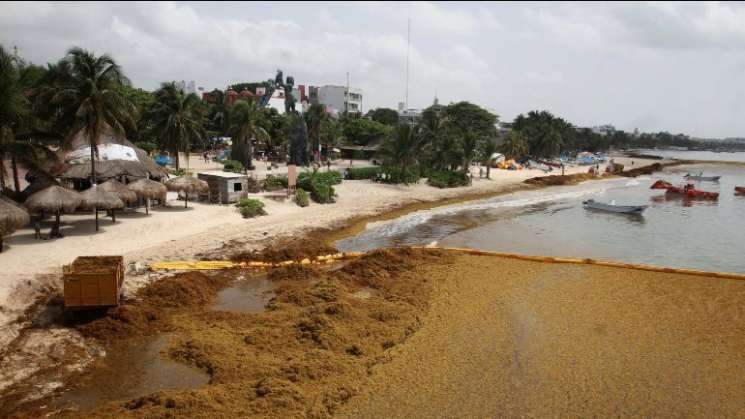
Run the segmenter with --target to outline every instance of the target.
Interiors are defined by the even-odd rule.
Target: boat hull
[[[614,205],[597,202],[592,200],[588,200],[583,202],[586,209],[590,209],[609,212],[624,214],[642,214],[643,212],[648,206],[644,205],[638,206]]]

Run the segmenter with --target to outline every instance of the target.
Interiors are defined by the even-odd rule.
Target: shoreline
[[[271,249],[283,241],[301,241],[311,239],[317,239],[327,244],[360,231],[370,222],[393,219],[411,212],[456,204],[467,201],[485,199],[504,194],[525,190],[540,189],[544,186],[531,185],[523,181],[499,182],[474,190],[470,187],[453,190],[435,190],[439,196],[428,196],[429,199],[407,197],[407,202],[383,203],[378,207],[368,211],[368,214],[326,220],[324,227],[309,228],[305,225],[289,229],[284,234],[269,238],[263,237],[257,242],[249,238],[241,241],[217,240],[210,248],[200,252],[192,250],[194,254],[204,257],[210,255],[225,258],[229,252],[233,253],[237,250],[249,248],[254,250]],[[160,279],[173,277],[173,274],[149,273],[141,276],[128,271],[126,283],[128,287],[127,292],[131,297],[144,287],[161,282]],[[62,345],[66,340],[80,341],[79,334],[71,328],[72,335],[56,342]],[[26,322],[31,322],[34,311],[28,308]],[[86,344],[79,342],[78,348],[82,350]],[[611,177],[599,177],[594,180],[605,180]],[[18,346],[22,351],[25,343],[21,342]],[[18,323],[19,330],[24,327],[24,323]],[[44,341],[44,336],[39,336],[40,340]],[[488,180],[479,181],[482,185]],[[402,189],[384,187],[384,189]],[[572,179],[571,174],[566,177]]]

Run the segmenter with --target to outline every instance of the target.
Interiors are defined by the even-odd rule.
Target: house
[[[248,190],[248,176],[238,173],[219,171],[201,172],[197,173],[198,179],[206,181],[209,186],[209,198],[210,202],[226,204],[237,202],[238,200],[247,196]]]

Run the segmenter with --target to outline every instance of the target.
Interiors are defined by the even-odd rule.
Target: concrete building
[[[363,93],[361,89],[352,88],[348,89],[344,86],[326,85],[317,88],[317,102],[324,104],[333,109],[341,113],[345,112],[358,113],[362,113],[362,105]],[[313,104],[313,89],[309,97],[309,102]]]
[[[201,172],[197,173],[198,179],[206,181],[209,186],[209,202],[226,204],[236,202],[240,199],[246,197],[248,192],[248,176],[242,174],[220,171],[222,172]]]

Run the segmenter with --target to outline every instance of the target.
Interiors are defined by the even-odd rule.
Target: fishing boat
[[[735,193],[739,195],[745,195],[745,187],[744,187],[739,186],[735,187]]]
[[[717,182],[722,177],[720,176],[703,176],[703,173],[699,173],[698,175],[689,173],[684,176],[687,180],[700,181],[708,181]]]
[[[611,202],[610,204],[598,202],[593,200],[594,199],[590,199],[583,202],[585,208],[625,214],[641,214],[647,207],[647,205],[641,205],[637,206],[631,205],[616,205],[615,202]]]
[[[691,198],[714,199],[718,199],[719,193],[700,190],[696,189],[692,184],[687,184],[683,186],[675,186],[663,180],[659,180],[653,184],[650,189],[665,189],[667,194],[679,194]]]

